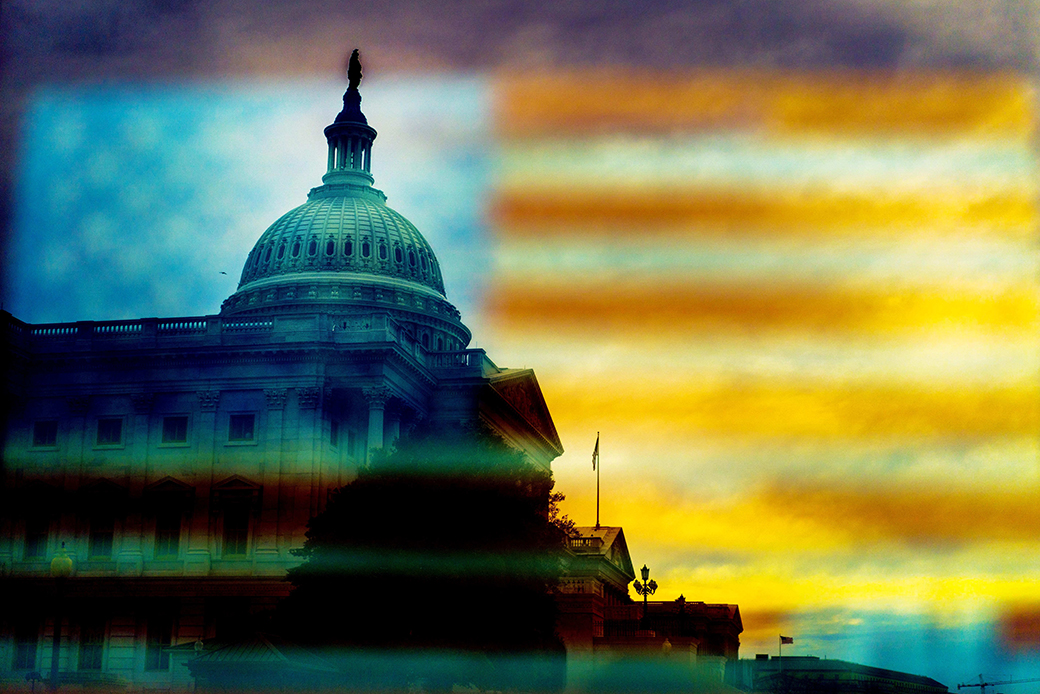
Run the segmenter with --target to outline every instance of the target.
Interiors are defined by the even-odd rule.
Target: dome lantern
[[[325,128],[324,133],[328,142],[328,162],[327,171],[322,179],[323,183],[352,183],[371,184],[375,181],[371,173],[371,148],[377,133],[368,123],[360,107],[362,99],[358,89],[362,75],[358,49],[354,49],[350,57],[347,70],[349,85],[343,97],[344,106],[331,125]]]

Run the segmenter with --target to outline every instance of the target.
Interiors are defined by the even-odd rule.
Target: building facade
[[[628,595],[628,586],[636,577],[622,527],[580,526],[569,542],[570,558],[561,580],[557,602],[559,609],[558,631],[568,653],[568,688],[580,691],[674,691],[699,691],[734,681],[739,655],[739,635],[744,631],[738,606],[688,601],[681,595],[673,601],[634,602]]]
[[[949,691],[946,685],[927,677],[839,660],[823,659],[813,656],[770,657],[766,655],[760,655],[753,659],[740,661],[736,684],[742,689],[758,692],[773,692],[777,694],[944,694]]]
[[[191,684],[170,664],[177,645],[233,637],[288,591],[284,572],[297,562],[290,550],[302,545],[307,521],[322,509],[329,491],[350,481],[374,450],[386,447],[415,424],[484,423],[545,470],[563,450],[532,370],[499,368],[480,349],[467,349],[471,334],[446,296],[436,255],[418,230],[387,204],[370,173],[375,132],[361,111],[357,76],[344,96],[344,108],[324,131],[328,142],[328,171],[304,203],[273,223],[248,254],[237,290],[213,316],[32,325],[2,311],[3,465],[0,480],[0,684],[27,687],[27,672],[50,673],[55,622],[61,625],[58,663],[61,682],[164,689]],[[74,563],[72,577],[52,579],[49,565],[63,547]]]

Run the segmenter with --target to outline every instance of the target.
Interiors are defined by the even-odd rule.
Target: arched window
[[[335,251],[335,243],[332,239],[328,239],[326,247],[326,256],[330,256],[334,255]]]
[[[311,239],[308,245],[308,256],[312,256],[316,255],[317,251],[317,240]]]
[[[361,245],[361,253],[362,257],[367,258],[371,256],[371,246],[369,240],[364,240]]]
[[[352,256],[353,252],[353,241],[349,239],[344,242],[344,254],[348,257]]]
[[[412,268],[416,267],[416,256],[414,250],[409,250],[408,255],[409,264]]]
[[[429,334],[424,332],[422,335],[421,340],[423,347],[428,349],[430,344]]]
[[[286,247],[285,243],[282,243],[279,247],[277,255],[277,259],[280,260],[284,258]]]
[[[272,253],[272,247],[268,246],[265,252],[264,259],[263,263],[266,263],[270,261]]]
[[[394,258],[396,263],[401,264],[403,261],[403,256],[401,248],[395,246],[394,253]]]
[[[388,251],[386,245],[381,243],[379,246],[379,259],[385,261],[388,257]]]
[[[300,241],[296,240],[293,244],[291,252],[291,256],[294,258],[298,257],[300,253],[301,247]]]

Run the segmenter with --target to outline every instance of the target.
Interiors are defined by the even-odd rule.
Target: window
[[[146,641],[145,669],[150,671],[169,670],[169,653],[166,649],[172,644],[172,618],[167,615],[152,615],[147,622],[146,628],[147,632]]]
[[[361,247],[361,253],[362,257],[366,258],[370,257],[371,253],[371,247],[370,242],[366,240],[362,242]]]
[[[110,515],[97,515],[92,518],[90,522],[89,551],[90,558],[111,558],[112,554],[114,534],[114,518]]]
[[[326,246],[326,256],[330,256],[334,255],[335,251],[335,244],[334,240],[328,239]]]
[[[107,419],[99,419],[97,423],[97,434],[96,441],[97,445],[118,445],[122,443],[122,426],[123,422],[122,418],[109,418]]]
[[[104,620],[96,618],[91,618],[84,621],[81,626],[79,646],[79,670],[101,670],[104,642]]]
[[[162,443],[166,444],[175,443],[187,443],[187,434],[188,416],[168,416],[163,419]]]
[[[57,429],[58,425],[57,421],[38,421],[34,423],[33,438],[33,447],[51,447],[56,446],[57,440]]]
[[[380,243],[379,246],[379,259],[384,261],[388,259],[388,250],[385,244]]]
[[[44,558],[46,554],[49,531],[49,520],[46,516],[31,516],[26,519],[25,532],[24,559],[40,559]]]
[[[403,261],[403,256],[401,248],[395,246],[394,253],[394,258],[396,263],[401,264]]]
[[[330,428],[330,444],[333,446],[338,446],[339,430],[339,422],[336,420],[332,420]]]
[[[235,442],[254,441],[254,414],[232,414],[229,419],[229,431],[228,440]]]
[[[16,622],[14,633],[15,650],[13,666],[15,670],[35,670],[38,638],[38,625],[33,621]]]
[[[308,256],[313,256],[317,254],[317,246],[318,248],[317,240],[311,239],[308,244]]]
[[[181,527],[181,514],[179,508],[162,508],[157,512],[156,519],[155,546],[155,558],[177,558],[179,550],[179,542]]]
[[[294,258],[299,256],[301,249],[301,244],[299,240],[297,240],[292,244],[291,255]]]
[[[284,258],[286,246],[283,242],[278,249],[277,255],[277,259],[280,260]]]
[[[351,256],[353,252],[353,245],[352,240],[346,240],[344,243],[344,252],[345,256]]]
[[[245,556],[247,552],[248,530],[248,506],[244,504],[234,504],[225,508],[224,515],[223,540],[223,556]]]

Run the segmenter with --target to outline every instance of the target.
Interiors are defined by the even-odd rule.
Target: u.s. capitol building
[[[303,544],[307,520],[322,509],[329,491],[350,481],[369,456],[418,423],[483,422],[545,470],[563,450],[532,370],[498,368],[480,349],[466,349],[472,335],[446,296],[435,252],[413,224],[389,207],[370,174],[374,131],[361,111],[357,80],[352,78],[342,110],[324,131],[328,142],[328,171],[303,204],[283,215],[262,234],[246,258],[238,287],[215,315],[33,325],[2,312],[4,430],[0,535],[0,683],[27,687],[26,673],[51,671],[55,614],[61,614],[60,682],[166,688],[186,683],[187,669],[171,667],[171,646],[234,637],[234,629],[287,593],[285,571],[297,561],[289,551]],[[52,578],[51,565],[64,547],[74,566],[68,579]]]

